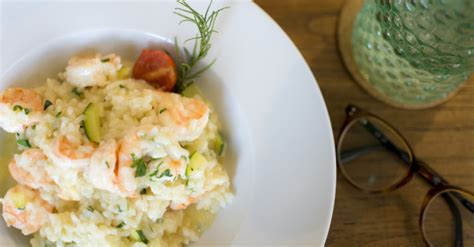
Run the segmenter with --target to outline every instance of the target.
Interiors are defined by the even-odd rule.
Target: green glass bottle
[[[395,104],[415,108],[433,105],[446,99],[458,89],[474,70],[474,0],[366,0],[354,23],[352,31],[352,51],[355,63],[360,73],[376,94],[385,97]]]

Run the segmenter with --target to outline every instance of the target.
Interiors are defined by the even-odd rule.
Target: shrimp
[[[67,81],[76,86],[81,88],[89,86],[104,86],[108,84],[109,80],[113,80],[117,78],[117,73],[122,67],[121,58],[113,53],[106,56],[101,56],[101,54],[97,54],[92,57],[72,57],[68,62],[68,66],[66,67],[65,76]]]
[[[164,158],[164,166],[168,166],[173,177],[180,176],[185,176],[186,164],[182,157],[188,157],[188,151],[180,147],[178,142],[170,138],[167,134],[160,131],[159,127],[150,125],[134,129],[118,142],[113,139],[102,142],[92,155],[90,162],[86,171],[86,177],[91,184],[95,187],[125,197],[137,197],[138,177],[142,177],[147,174],[142,174],[137,176],[136,171],[137,167],[133,167],[136,160],[147,157],[153,159]]]
[[[47,156],[39,149],[27,149],[20,155],[16,155],[9,164],[9,170],[11,175],[19,184],[24,185],[30,188],[45,192],[52,192],[60,198],[64,200],[78,200],[77,196],[72,190],[58,186],[59,181],[55,181],[46,170],[45,166],[49,163]]]
[[[206,192],[196,196],[188,196],[186,200],[184,201],[178,201],[172,200],[169,207],[174,210],[180,210],[185,209],[192,204],[195,203],[199,202],[203,197]]]
[[[172,159],[177,160],[188,156],[188,151],[182,148],[181,147],[178,142],[170,138],[167,133],[163,133],[159,127],[155,126],[145,126],[133,131],[121,140],[118,156],[118,170],[117,168],[118,183],[120,190],[130,196],[136,195],[137,183],[135,176],[135,169],[133,165],[135,159],[140,159],[145,157],[149,157],[153,159],[168,157]],[[175,170],[180,170],[184,177],[186,166],[181,163],[176,163],[175,166],[181,166],[180,168],[176,167],[172,168]],[[179,174],[174,174],[172,175],[176,176]]]
[[[172,134],[177,141],[193,141],[200,136],[208,122],[210,111],[208,106],[202,101],[198,99],[184,97],[177,94],[158,91],[156,93],[158,100],[159,121],[161,126],[170,133]]]
[[[12,226],[21,230],[24,235],[28,235],[37,231],[49,221],[49,214],[53,212],[54,206],[40,198],[40,195],[38,191],[29,188],[22,185],[16,185],[7,192],[3,200],[3,216],[8,226]]]
[[[19,155],[15,155],[9,164],[9,169],[10,173],[15,180],[20,184],[27,186],[33,189],[46,189],[47,187],[54,186],[54,182],[46,171],[45,166],[48,161],[44,153],[39,149],[27,149]]]
[[[184,177],[187,175],[185,175],[187,163],[186,162],[187,160],[182,158],[182,156],[180,159],[176,159],[168,157],[167,156],[164,160],[164,164],[166,165],[167,164],[169,168],[172,175],[175,176],[180,176]]]
[[[95,187],[99,189],[106,190],[116,194],[120,194],[117,175],[115,174],[117,165],[117,152],[119,147],[117,143],[114,139],[101,142],[98,148],[91,157],[91,161],[86,172],[86,177],[91,184]]]
[[[76,138],[71,134],[69,135],[61,135],[55,138],[52,143],[52,150],[47,150],[48,157],[52,159],[54,163],[60,166],[65,168],[70,167],[78,168],[87,166],[90,161],[90,159],[96,148],[92,143],[86,142],[81,139],[83,138]]]
[[[40,116],[43,111],[43,104],[41,96],[31,89],[21,88],[8,88],[0,94],[0,127],[6,131],[11,133],[24,131],[22,130],[38,121]]]

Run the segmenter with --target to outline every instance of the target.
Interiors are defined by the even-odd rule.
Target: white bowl
[[[312,73],[301,55],[281,29],[262,11],[254,3],[232,3],[232,8],[221,16],[210,57],[218,57],[217,63],[198,82],[205,95],[215,106],[223,126],[229,147],[225,167],[231,176],[235,198],[232,204],[221,212],[213,225],[196,245],[236,246],[241,245],[249,246],[278,245],[320,246],[324,244],[328,231],[333,208],[336,179],[333,136],[325,104]],[[21,27],[2,26],[6,34],[16,33],[18,39],[36,47],[12,65],[1,77],[0,89],[13,85],[33,86],[43,84],[45,78],[54,76],[64,68],[69,57],[78,53],[96,51],[104,53],[113,52],[133,62],[142,48],[153,47],[170,48],[171,32],[177,29],[177,21],[173,20],[168,23],[156,21],[172,12],[174,4],[143,3],[138,7],[132,4],[110,5],[102,3],[97,8],[107,14],[107,21],[97,15],[89,15],[84,25],[63,33],[61,27],[70,23],[76,24],[85,10],[74,5],[51,4],[47,9],[38,9],[32,17],[25,15],[23,21],[34,24],[35,17],[56,15],[68,17],[60,25],[52,19],[43,28],[42,32],[50,35],[46,38],[36,32],[21,32]],[[0,221],[0,242],[2,246],[22,245],[18,231],[6,228],[4,223]],[[14,47],[26,45],[8,37],[2,47],[13,47],[1,51],[8,62],[24,53]],[[8,162],[8,151],[16,145],[0,134],[1,168]],[[0,174],[0,193],[4,193],[12,183],[6,180],[7,174],[3,170]],[[117,29],[120,23],[134,23],[133,30],[146,30],[168,36],[164,38],[145,31],[134,31],[130,29]],[[148,5],[158,14],[153,18],[141,12],[149,10],[142,5]],[[186,29],[177,36],[191,37],[194,31]],[[160,23],[159,28],[151,30],[147,27],[150,22]],[[104,29],[90,29],[98,21],[104,25]],[[137,22],[137,16],[144,16]],[[124,11],[129,15],[121,15]]]

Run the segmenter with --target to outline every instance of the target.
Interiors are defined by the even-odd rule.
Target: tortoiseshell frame
[[[349,104],[346,108],[346,117],[338,137],[336,146],[338,166],[345,179],[354,187],[367,193],[383,193],[395,190],[403,186],[412,180],[415,174],[420,175],[426,182],[430,184],[433,188],[429,190],[424,199],[420,213],[419,220],[419,226],[422,233],[423,240],[427,246],[432,246],[427,238],[423,223],[427,208],[435,197],[442,195],[452,212],[455,219],[455,223],[456,227],[455,232],[456,236],[455,247],[463,246],[462,235],[462,225],[461,219],[457,218],[459,211],[453,203],[452,198],[444,193],[448,192],[462,203],[465,208],[474,213],[474,193],[458,187],[451,185],[436,172],[424,162],[415,158],[413,150],[407,141],[400,132],[384,120],[377,116],[363,110],[354,105]],[[358,185],[346,174],[345,169],[341,167],[341,147],[345,136],[350,127],[359,120],[365,118],[373,118],[383,124],[394,133],[405,146],[408,158],[403,159],[408,166],[406,175],[392,185],[385,188],[371,190]],[[384,141],[376,137],[382,143]]]

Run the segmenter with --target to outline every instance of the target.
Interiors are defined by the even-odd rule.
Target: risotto
[[[144,80],[131,78],[132,68],[123,65],[120,57],[114,54],[104,55],[97,54],[90,57],[73,57],[56,79],[48,79],[43,86],[31,89],[21,88],[9,88],[0,93],[0,126],[7,132],[15,133],[20,151],[9,164],[10,174],[19,183],[7,192],[3,199],[3,217],[7,225],[20,229],[24,235],[33,234],[31,246],[181,246],[197,240],[201,234],[212,221],[215,214],[232,200],[229,178],[221,163],[224,146],[216,114],[195,88],[178,94],[154,87]]]

